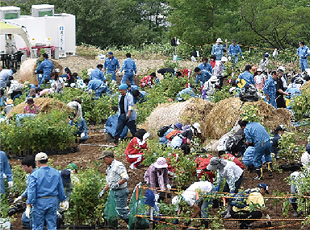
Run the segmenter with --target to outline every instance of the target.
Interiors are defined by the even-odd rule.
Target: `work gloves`
[[[26,211],[25,209],[25,214],[27,218],[30,218],[31,207],[27,206]]]
[[[19,201],[19,200],[23,200],[21,199],[24,197],[20,196],[16,198],[13,203],[15,203]]]
[[[171,185],[169,184],[165,185],[167,186],[167,190],[170,191],[171,189]]]
[[[99,194],[98,197],[100,200],[103,196],[105,192],[105,190],[103,188],[102,190]]]
[[[245,59],[243,55],[242,57],[243,61]]]
[[[14,181],[9,181],[8,183],[8,187],[11,188],[12,188],[14,183],[12,182]]]
[[[115,190],[119,188],[119,184],[117,182],[116,184],[113,184],[109,187],[113,190]]]
[[[61,202],[60,205],[60,210],[64,211],[68,210],[69,206],[69,202],[65,200],[66,201]]]
[[[85,133],[81,133],[80,137],[83,138],[85,137]]]

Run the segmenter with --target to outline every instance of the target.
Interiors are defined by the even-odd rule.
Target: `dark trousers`
[[[236,212],[232,211],[231,214],[232,218],[237,219],[248,219],[250,220],[241,220],[239,221],[241,225],[243,225],[241,224],[247,225],[254,222],[255,221],[250,219],[259,219],[262,218],[262,212],[260,211],[254,211],[250,212],[248,211]]]
[[[130,131],[132,134],[134,136],[136,132],[136,127],[135,120],[129,121],[126,120],[126,116],[125,114],[121,114],[118,118],[118,124],[117,122],[116,132],[114,138],[118,139],[120,136],[125,126],[127,126]]]

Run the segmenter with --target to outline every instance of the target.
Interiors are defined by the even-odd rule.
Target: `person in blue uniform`
[[[133,79],[134,73],[137,74],[137,68],[134,60],[131,59],[131,54],[129,53],[126,54],[127,59],[124,60],[122,67],[120,71],[121,72],[125,71],[121,81],[121,84],[126,84],[128,78],[128,81],[129,79],[131,85],[135,85],[135,83]]]
[[[223,40],[222,42],[221,38],[219,38],[216,40],[216,44],[214,44],[211,51],[211,55],[215,55],[216,56],[216,60],[219,61],[220,61],[223,56],[224,52],[224,48],[222,44]]]
[[[310,54],[310,51],[308,47],[306,46],[304,41],[300,41],[302,42],[299,42],[299,48],[297,50],[297,54],[300,60],[300,67],[302,72],[304,72],[308,67],[308,63],[307,59]]]
[[[229,46],[228,50],[228,54],[230,58],[232,63],[233,63],[233,66],[237,66],[236,65],[239,59],[239,53],[243,60],[244,58],[244,57],[242,53],[242,51],[240,47],[236,42],[236,40],[233,40],[233,43]]]
[[[104,66],[104,71],[107,75],[111,75],[111,79],[115,81],[116,81],[116,73],[120,68],[119,62],[118,59],[113,56],[113,52],[109,51],[111,52],[108,52],[108,56],[105,61]]]
[[[95,93],[95,99],[97,99],[101,97],[103,93],[110,95],[111,93],[109,89],[105,83],[103,81],[95,79],[95,80],[84,79],[84,83],[85,83],[89,91],[92,93],[93,90]]]
[[[144,91],[135,90],[132,92],[134,103],[134,104],[138,103],[140,104],[146,101],[147,100],[146,97],[147,93]]]
[[[245,86],[249,85],[250,84],[255,85],[255,82],[254,77],[252,73],[250,71],[252,67],[250,65],[246,65],[245,67],[245,71],[239,75],[238,80],[237,78],[237,83],[243,79],[246,83]]]
[[[265,95],[265,101],[272,105],[275,108],[277,108],[276,97],[277,88],[276,84],[277,80],[277,75],[276,71],[273,71],[266,81],[264,86],[263,91]]]
[[[53,62],[52,61],[48,59],[48,54],[44,53],[43,55],[42,53],[43,60],[37,68],[35,72],[35,73],[42,72],[42,79],[41,77],[38,77],[39,85],[43,84],[45,81],[46,80],[51,80],[50,74],[51,74],[54,68]],[[39,76],[39,74],[37,75]]]
[[[207,71],[211,74],[213,73],[213,69],[210,63],[208,63],[208,59],[207,57],[203,57],[202,59],[202,63],[198,65],[198,69],[199,68],[203,71]]]
[[[240,126],[244,131],[245,137],[248,145],[253,145],[255,149],[255,153],[253,158],[253,162],[257,175],[258,176],[253,179],[258,180],[263,180],[262,158],[264,156],[267,164],[268,174],[270,176],[272,176],[272,156],[271,158],[272,145],[270,139],[270,137],[266,130],[260,123],[254,122],[249,122],[241,120],[238,122]]]
[[[104,74],[102,70],[103,69],[103,65],[102,64],[98,64],[96,69],[93,70],[90,75],[90,80],[99,80],[105,83],[106,81],[106,77],[105,79]]]
[[[85,119],[82,117],[80,117],[76,119],[78,120],[71,119],[69,122],[69,125],[74,125],[78,128],[77,129],[76,135],[80,137],[80,141],[78,142],[86,142],[84,141],[88,140],[88,128]],[[76,115],[72,116],[75,117],[76,117]]]
[[[12,176],[11,167],[10,166],[6,155],[5,152],[1,151],[0,152],[0,199],[5,192],[4,176],[3,178],[4,174],[5,175],[7,179],[9,188],[13,187],[13,180]]]
[[[30,218],[30,211],[32,207],[32,229],[37,230],[43,230],[45,221],[49,230],[57,230],[57,212],[60,201],[60,205],[64,210],[68,209],[69,205],[68,201],[66,199],[65,193],[61,177],[59,171],[49,166],[48,165],[48,157],[46,153],[40,152],[35,157],[36,164],[38,169],[29,176],[29,183],[27,187],[27,192],[28,198],[26,203],[27,207],[25,213],[28,218]]]
[[[210,72],[203,70],[202,70],[198,67],[197,66],[194,70],[194,71],[196,74],[195,84],[201,83],[200,84],[200,86],[203,86],[204,83],[210,79],[212,75],[211,74]]]

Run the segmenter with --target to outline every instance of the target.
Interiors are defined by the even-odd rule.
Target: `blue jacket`
[[[228,49],[228,55],[236,56],[240,53],[241,56],[243,56],[242,51],[239,45],[237,43],[234,47],[233,44],[231,44]]]
[[[117,114],[113,114],[115,115],[110,116],[107,120],[105,124],[106,130],[107,133],[109,134],[113,137],[115,136],[116,132],[117,125],[118,121],[118,116]],[[121,139],[122,137],[122,139],[128,136],[127,135],[128,130],[127,126],[125,126],[120,136]]]
[[[0,81],[2,81],[6,83],[7,83],[9,79],[10,78],[8,77],[13,75],[13,71],[10,69],[3,69],[0,73]]]
[[[145,99],[147,93],[144,91],[140,91],[140,97],[138,98],[134,97],[133,100],[134,100],[134,104],[136,104],[138,101],[139,103],[140,104],[146,101],[146,97]]]
[[[28,185],[30,180],[30,176],[28,176],[26,183],[27,186],[25,190],[22,194],[21,196],[24,198],[27,198],[28,197],[27,193],[28,189]],[[34,173],[37,169],[38,168],[34,168],[31,174]]]
[[[252,122],[247,124],[244,130],[245,137],[248,143],[252,143],[256,145],[257,144],[261,144],[262,142],[266,142],[270,140],[270,137],[265,128],[259,123],[255,122]]]
[[[203,63],[199,64],[198,66],[201,70],[208,71],[211,75],[213,71],[213,69],[210,63],[206,63],[206,65]]]
[[[46,167],[42,167],[37,170],[30,175],[29,183],[27,187],[28,195],[27,204],[36,204],[38,198],[45,197],[56,197],[58,198],[60,202],[61,202],[67,199],[66,198],[62,180],[59,171],[55,169],[48,166]]]
[[[123,69],[125,73],[137,73],[137,70],[136,66],[135,61],[130,58],[128,58],[124,60],[121,70],[122,73]]]
[[[251,166],[252,165],[253,165],[255,150],[256,149],[252,146],[249,146],[244,153],[243,157],[242,158],[242,162],[248,166],[249,166],[249,162],[252,162]],[[267,161],[265,159],[265,155],[263,155],[262,158],[262,162],[263,164]]]
[[[221,60],[222,56],[223,56],[223,52],[224,50],[223,45],[219,44],[221,45],[214,44],[216,45],[213,45],[211,53],[211,55],[216,55],[216,60]]]
[[[99,80],[105,82],[106,80],[105,76],[104,78],[104,73],[98,68],[97,68],[93,70],[90,75],[90,80]]]
[[[195,97],[195,94],[191,87],[187,88],[186,88],[182,90],[179,92],[178,93],[176,96],[177,100],[179,100],[179,101],[184,99],[183,96],[188,95],[192,96],[190,97]]]
[[[43,70],[43,77],[51,78],[50,77],[50,75],[54,68],[53,62],[51,60],[47,59],[46,59],[44,60],[43,60],[36,70],[36,71]]]
[[[124,107],[126,115],[127,115],[127,114],[129,110],[133,111],[131,113],[128,121],[136,120],[137,117],[134,104],[133,97],[128,91],[125,96],[124,103]],[[118,108],[118,116],[122,115],[121,114],[120,106],[120,102],[122,95],[119,95]]]
[[[85,119],[81,117],[81,118],[78,119],[78,123],[77,121],[75,124],[77,128],[77,134],[79,135],[83,133],[86,135],[88,134],[88,129]],[[69,123],[70,125],[74,125],[74,124],[73,120],[70,120]]]
[[[95,90],[99,89],[104,83],[103,82],[103,81],[96,79],[89,81],[88,85],[88,89]]]
[[[3,174],[7,175],[6,176],[8,181],[12,181],[13,180],[12,175],[11,168],[10,166],[6,155],[5,152],[1,151],[0,152],[0,199],[3,193],[4,195],[5,191],[4,181]]]
[[[118,59],[113,56],[112,59],[107,58],[105,59],[104,68],[106,70],[109,72],[116,71],[116,69],[119,69],[120,67]]]
[[[276,97],[276,83],[274,79],[273,80],[272,76],[269,76],[265,83],[263,90],[264,94],[269,94],[267,95],[271,98]]]
[[[195,80],[195,84],[198,84],[200,82],[201,87],[206,81],[208,81],[211,77],[211,73],[207,71],[203,70],[201,70],[201,74],[199,76],[198,73]]]
[[[255,82],[254,77],[249,71],[245,71],[241,74],[240,74],[238,78],[241,80],[242,79],[244,79],[246,81],[246,85],[253,84],[251,85],[255,85]]]
[[[299,57],[304,59],[308,57],[310,54],[308,53],[309,49],[307,46],[302,47],[304,48],[300,47],[297,49],[297,54]]]

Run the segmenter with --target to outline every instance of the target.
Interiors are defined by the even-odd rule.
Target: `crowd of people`
[[[212,155],[202,148],[202,154],[196,158],[196,182],[192,183],[179,195],[173,197],[171,202],[178,216],[185,206],[192,208],[191,218],[202,217],[201,226],[209,227],[208,215],[211,204],[215,202],[217,192],[230,193],[226,210],[221,214],[226,218],[240,219],[240,229],[250,229],[252,222],[264,216],[271,221],[263,196],[269,192],[269,186],[264,182],[263,167],[266,166],[268,178],[273,176],[272,153],[278,158],[279,140],[286,129],[281,125],[270,135],[262,124],[241,119],[238,123],[238,131],[221,142],[217,147],[217,155]],[[98,196],[100,198],[110,190],[114,191],[117,213],[120,218],[129,224],[129,212],[127,208],[129,191],[128,187],[129,175],[127,170],[135,170],[143,165],[150,135],[145,129],[137,129],[136,123],[137,115],[135,107],[136,103],[144,103],[147,99],[147,91],[142,90],[160,83],[160,79],[153,73],[141,79],[139,88],[133,80],[138,68],[128,52],[121,68],[118,60],[109,52],[104,64],[98,64],[94,70],[89,71],[89,78],[81,79],[76,72],[72,74],[69,68],[65,68],[65,74],[61,76],[47,55],[43,54],[43,60],[38,66],[35,72],[38,77],[38,85],[30,84],[23,115],[31,114],[35,116],[40,113],[40,108],[35,103],[35,98],[57,93],[63,93],[65,87],[79,88],[91,93],[96,101],[104,94],[109,95],[113,94],[118,95],[118,104],[117,113],[108,119],[105,126],[107,132],[113,139],[114,146],[118,145],[120,141],[126,138],[129,129],[133,137],[124,151],[124,158],[129,164],[128,168],[115,158],[113,151],[105,150],[100,158],[107,165],[106,182]],[[57,229],[57,217],[68,208],[74,183],[78,183],[77,166],[73,163],[61,172],[48,166],[48,154],[40,152],[34,157],[25,157],[21,163],[24,170],[28,173],[27,188],[14,202],[27,198],[27,207],[22,219],[23,226],[34,229],[43,229],[45,222],[48,229]],[[145,171],[143,181],[150,188],[145,195],[145,204],[151,207],[150,214],[160,216],[160,202],[166,202],[165,193],[171,191],[177,176],[169,158],[175,158],[176,162],[182,157],[186,158],[194,152],[195,138],[201,136],[200,123],[184,124],[179,123],[165,126],[158,130],[158,142],[165,148],[170,147],[172,152],[179,149],[183,155],[172,153],[167,158],[159,157]],[[250,88],[254,88],[257,95],[276,108],[289,108],[289,103],[284,102],[285,97],[292,101],[295,95],[301,94],[299,89],[306,81],[301,74],[290,76],[281,65],[274,71],[269,71],[269,54],[265,53],[257,68],[246,64],[244,72],[231,82],[240,96]],[[234,69],[238,64],[239,55],[244,59],[240,46],[234,40],[227,50],[228,58],[224,56],[224,48],[220,37],[213,46],[210,61],[206,56],[194,70],[196,89],[188,85],[176,95],[178,101],[184,100],[184,94],[210,101],[216,90],[221,90],[223,85],[225,64],[231,60]],[[0,71],[0,106],[5,108],[7,114],[12,107],[15,99],[24,94],[27,83],[22,84],[14,79],[15,69]],[[82,109],[83,103],[77,98],[67,104],[73,111],[68,124],[78,126],[77,134],[80,143],[88,140],[88,130]],[[1,151],[0,172],[0,195],[5,193],[3,174],[7,176],[8,188],[13,187],[12,172],[5,153]],[[192,70],[164,68],[156,71],[166,77],[192,77]],[[245,169],[256,172],[257,187],[241,191]],[[307,71],[307,59],[309,52],[303,41],[297,52],[299,56],[302,72]],[[116,74],[124,71],[117,93],[112,91],[110,84],[117,84]],[[304,166],[308,168],[310,147],[309,143],[301,160]],[[294,216],[298,216],[296,199],[292,198],[291,202],[294,210]],[[291,175],[292,180],[303,175],[300,171]],[[298,186],[291,186],[291,193],[298,193]],[[178,224],[180,220],[175,220],[174,224]],[[190,220],[185,225],[190,226]]]

